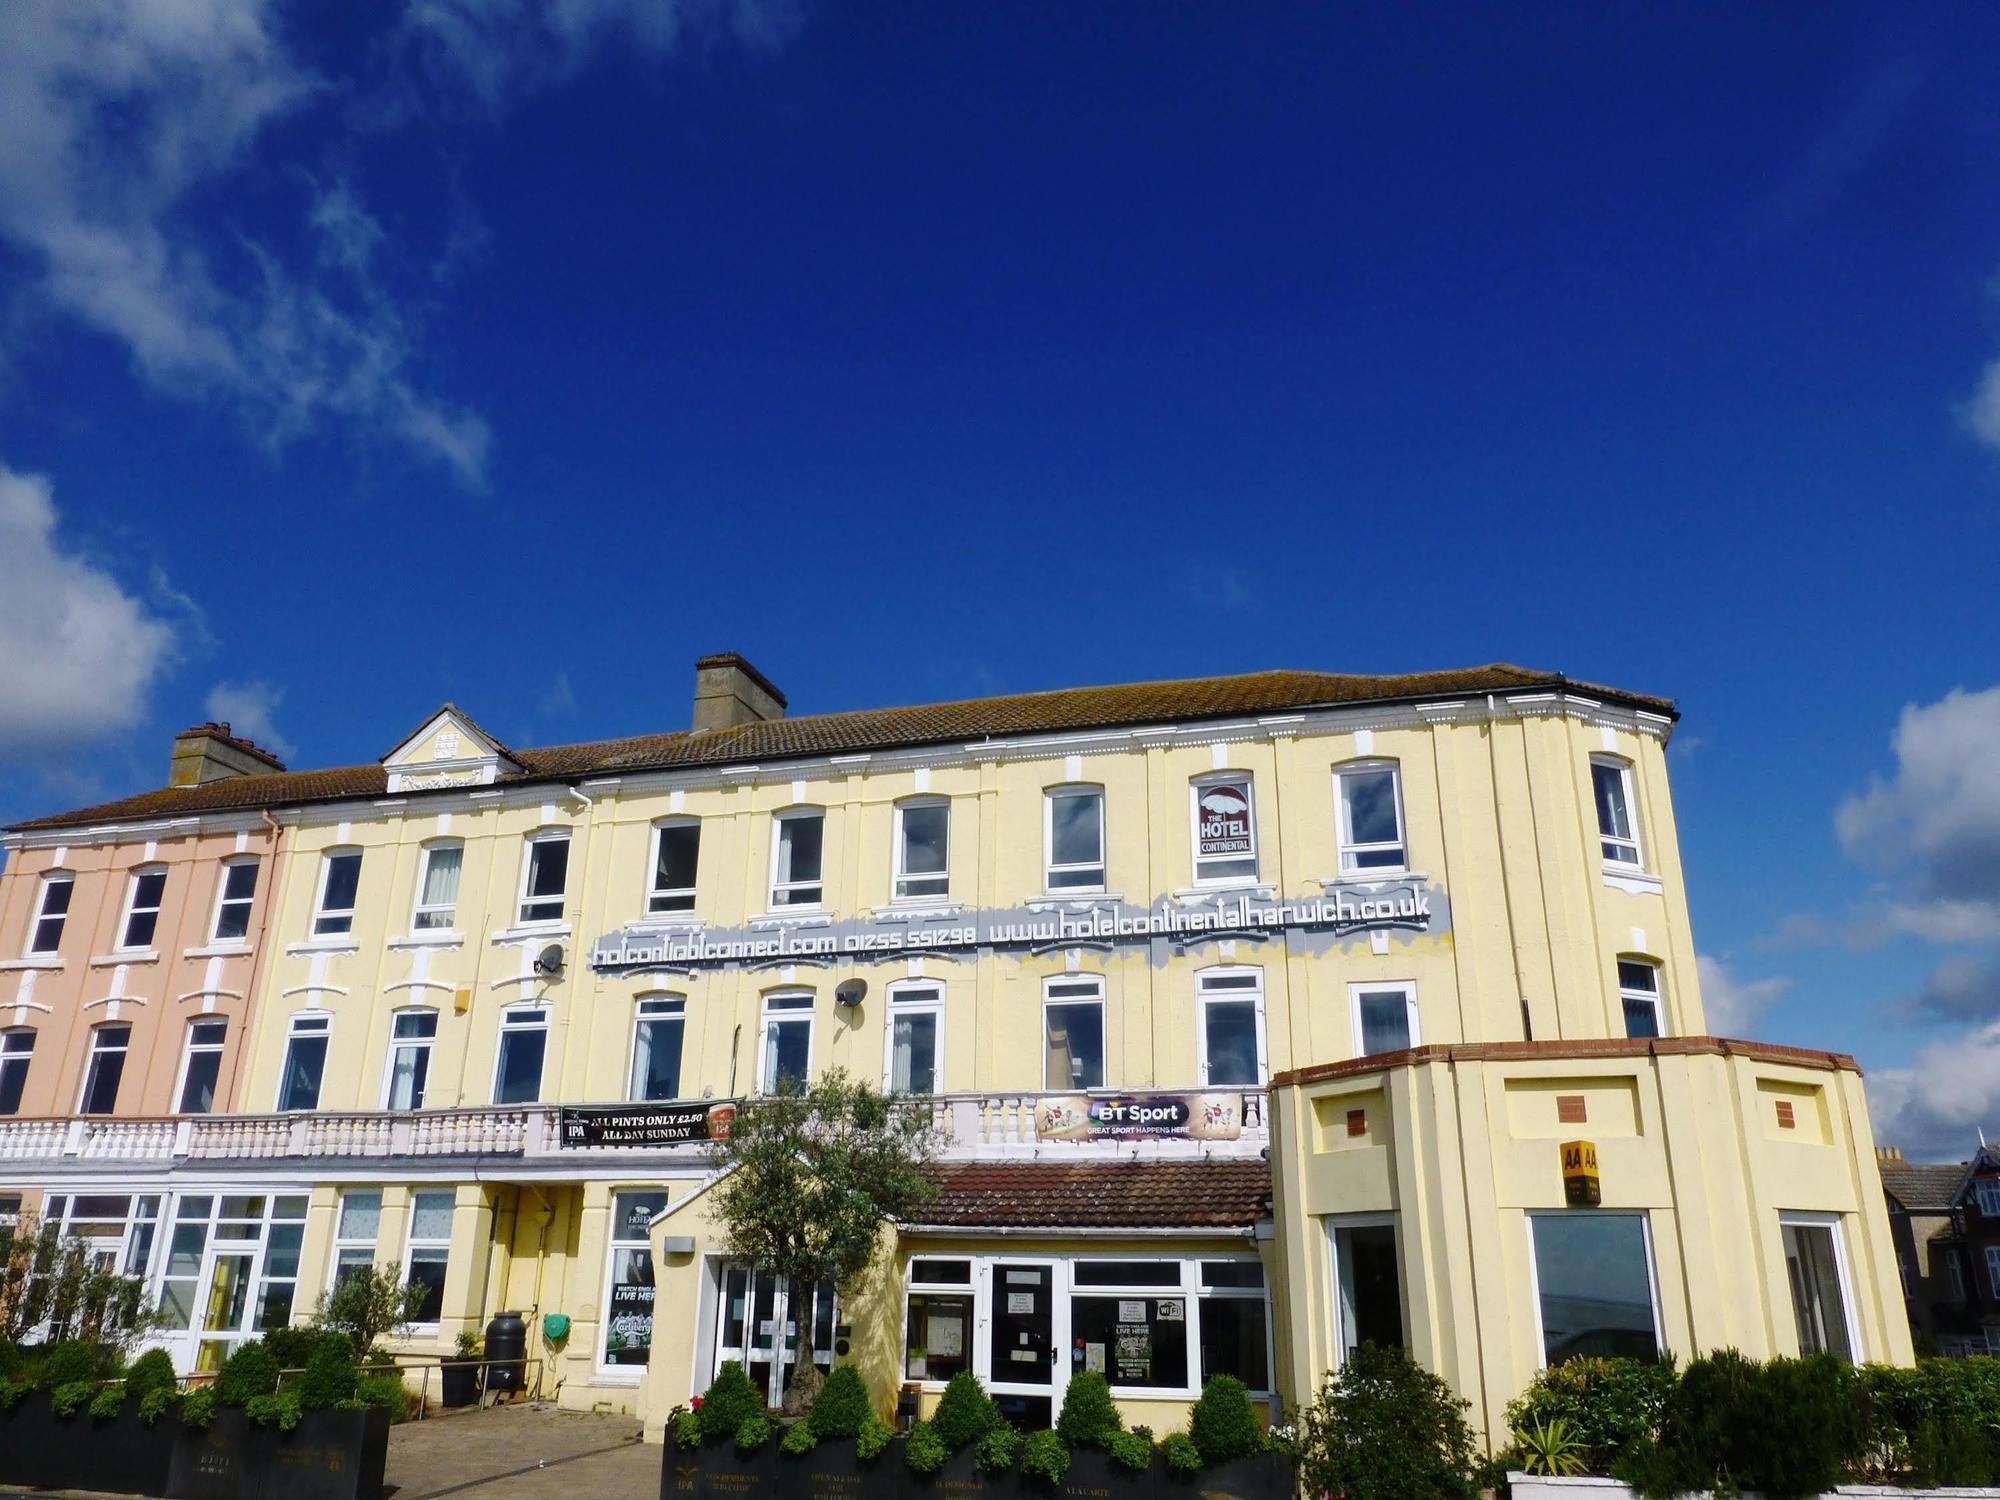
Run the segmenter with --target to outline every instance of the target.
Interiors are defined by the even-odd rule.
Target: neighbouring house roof
[[[1049,733],[1186,722],[1332,707],[1442,700],[1491,693],[1572,691],[1620,706],[1675,719],[1673,701],[1503,663],[1398,675],[1361,675],[1287,670],[1028,693],[933,704],[781,718],[700,731],[685,730],[509,752],[522,770],[501,775],[495,785],[769,761]],[[380,763],[327,769],[233,777],[188,787],[165,788],[11,825],[19,831],[296,805],[385,795],[388,775]]]
[[[1948,1211],[1955,1205],[1967,1174],[1967,1163],[1925,1163],[1902,1161],[1883,1161],[1878,1163],[1885,1191],[1904,1209],[1910,1211]]]
[[[1110,1228],[1243,1229],[1270,1217],[1271,1177],[1266,1161],[1135,1161],[1082,1163],[1010,1162],[943,1163],[929,1169],[939,1195],[921,1215],[926,1226],[966,1228]]]

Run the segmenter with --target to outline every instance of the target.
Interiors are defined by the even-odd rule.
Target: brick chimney
[[[1877,1145],[1874,1150],[1879,1163],[1900,1163],[1903,1159],[1903,1154],[1899,1146],[1889,1145]]]
[[[249,740],[232,735],[230,723],[212,721],[183,730],[175,738],[170,765],[169,787],[191,786],[237,776],[283,772],[287,768],[274,754]]]
[[[782,718],[787,705],[784,695],[748,661],[734,652],[706,655],[697,660],[692,726],[696,732]]]

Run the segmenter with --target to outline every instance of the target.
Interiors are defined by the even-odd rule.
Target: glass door
[[[999,1262],[992,1267],[992,1315],[987,1326],[988,1388],[1001,1409],[1016,1426],[1035,1429],[1052,1425],[1057,1365],[1053,1265]]]
[[[831,1368],[836,1296],[831,1281],[823,1282],[811,1298],[801,1296],[795,1284],[758,1268],[739,1266],[725,1268],[718,1316],[715,1368],[732,1359],[740,1363],[752,1384],[764,1395],[768,1406],[779,1407],[797,1357],[801,1319],[811,1319],[814,1363],[824,1370]]]

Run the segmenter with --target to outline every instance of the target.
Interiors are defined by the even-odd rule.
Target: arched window
[[[118,950],[122,952],[150,950],[153,945],[167,877],[165,866],[151,866],[134,870],[129,880],[124,915],[121,924]]]

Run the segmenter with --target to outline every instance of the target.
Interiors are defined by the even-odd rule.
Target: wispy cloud
[[[1708,1030],[1715,1035],[1739,1037],[1748,1035],[1752,1026],[1780,999],[1793,982],[1787,977],[1771,977],[1755,980],[1740,979],[1723,960],[1706,955],[1697,955],[1697,972]]]
[[[260,680],[241,682],[219,682],[211,689],[205,701],[205,711],[210,719],[228,723],[236,736],[250,739],[288,761],[297,755],[296,746],[278,730],[274,719],[286,696],[285,689]]]

